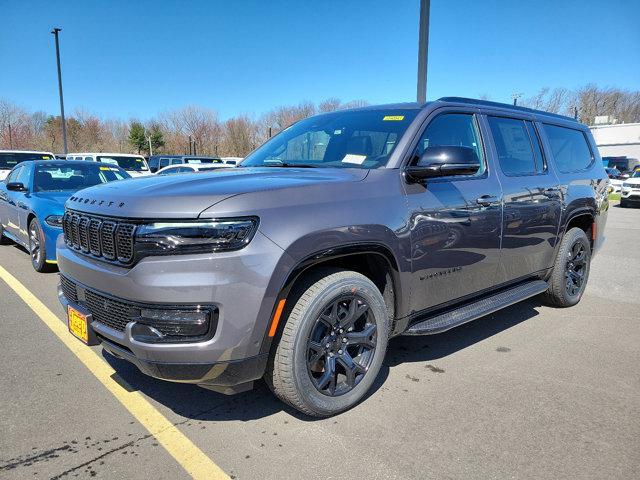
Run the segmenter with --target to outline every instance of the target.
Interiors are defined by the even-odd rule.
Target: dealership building
[[[597,146],[602,157],[626,157],[640,160],[640,123],[614,124],[610,124],[602,125],[598,124],[598,117],[596,117],[596,125],[590,127]]]

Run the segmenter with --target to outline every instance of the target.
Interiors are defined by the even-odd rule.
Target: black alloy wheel
[[[319,392],[331,396],[339,396],[351,391],[365,376],[373,358],[376,346],[377,327],[370,315],[370,309],[365,299],[356,294],[347,294],[339,297],[330,302],[317,318],[313,327],[307,345],[307,369],[313,384]]]

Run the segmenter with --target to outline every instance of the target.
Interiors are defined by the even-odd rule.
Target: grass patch
[[[614,201],[619,201],[621,197],[620,193],[611,193],[609,196],[609,200],[611,201],[616,200]]]

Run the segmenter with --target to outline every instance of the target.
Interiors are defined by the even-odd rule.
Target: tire
[[[46,250],[44,233],[40,224],[36,217],[30,221],[28,230],[29,240],[29,253],[31,257],[31,262],[34,269],[38,272],[43,273],[52,271],[53,267],[46,263]]]
[[[620,202],[620,207],[622,208],[626,208],[628,206],[627,202],[623,199],[621,199]]]
[[[290,299],[294,302],[289,309],[280,339],[271,356],[265,377],[266,382],[277,397],[299,411],[314,417],[325,417],[335,415],[352,407],[360,401],[375,381],[385,356],[389,334],[388,313],[382,295],[373,282],[363,275],[356,272],[336,269],[324,269],[302,281]]]
[[[3,245],[9,243],[8,240],[8,238],[4,236],[3,230],[4,230],[2,225],[0,223],[0,245]]]
[[[553,305],[559,307],[571,307],[579,302],[586,287],[590,270],[591,250],[590,243],[584,231],[578,228],[572,228],[563,236],[549,281],[549,287],[546,293],[548,301]]]

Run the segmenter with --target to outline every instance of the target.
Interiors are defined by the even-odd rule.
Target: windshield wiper
[[[318,168],[318,166],[316,165],[309,164],[287,163],[288,162],[277,163],[273,162],[275,163],[270,163],[262,165],[262,166],[267,167],[273,167],[294,168]]]

